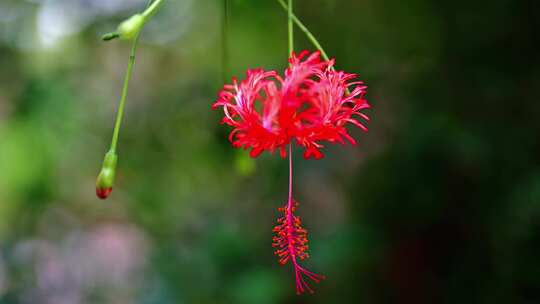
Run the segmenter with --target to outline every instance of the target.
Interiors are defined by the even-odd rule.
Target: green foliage
[[[337,62],[337,68],[359,73],[369,86],[368,97],[373,106],[369,134],[353,131],[360,144],[355,147],[330,147],[322,161],[296,161],[295,189],[310,236],[309,268],[328,276],[313,295],[296,297],[290,269],[281,269],[272,253],[271,238],[278,207],[286,200],[287,164],[276,155],[250,159],[245,152],[232,149],[226,131],[210,108],[221,85],[220,1],[170,1],[144,26],[119,145],[115,190],[105,205],[95,197],[95,178],[108,145],[129,51],[129,42],[102,43],[99,36],[145,7],[143,1],[9,1],[0,2],[0,282],[0,303],[494,303],[538,303],[540,284],[540,163],[539,126],[540,58],[534,37],[539,37],[538,6],[535,1],[373,1],[329,0],[295,1],[295,12]],[[242,78],[246,68],[260,67],[282,69],[287,63],[287,14],[276,1],[231,0],[230,8],[229,74]],[[311,42],[296,30],[296,49],[311,48]]]

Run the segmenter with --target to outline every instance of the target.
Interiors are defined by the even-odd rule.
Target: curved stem
[[[327,54],[318,41],[315,37],[299,19],[293,14],[292,15],[292,21],[299,27],[302,32],[304,32],[307,37],[312,43],[315,47],[316,49],[320,51],[323,58],[328,62],[329,58]],[[288,6],[285,2],[284,0],[277,0],[280,4],[285,10],[289,11],[289,7]]]

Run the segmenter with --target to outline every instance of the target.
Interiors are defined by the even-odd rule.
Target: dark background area
[[[295,160],[295,197],[301,202],[299,212],[310,232],[310,259],[304,263],[309,269],[327,276],[313,295],[295,296],[292,266],[280,267],[271,247],[272,227],[287,196],[287,163],[274,154],[251,160],[246,152],[233,149],[226,139],[229,128],[219,125],[220,113],[209,109],[223,83],[221,41],[222,0],[170,0],[144,29],[128,98],[127,109],[120,140],[118,177],[114,192],[106,202],[95,198],[94,181],[108,146],[130,47],[129,42],[101,42],[99,36],[145,6],[143,0],[0,0],[0,303],[482,303],[540,303],[540,51],[540,1],[295,0],[295,10],[341,69],[359,74],[369,87],[367,96],[372,106],[369,134],[351,128],[359,146],[327,146],[324,159],[305,161],[297,149]],[[229,67],[228,76],[243,77],[247,68],[261,67],[282,71],[287,63],[286,14],[276,1],[229,0]],[[296,49],[313,49],[308,40],[297,30]]]

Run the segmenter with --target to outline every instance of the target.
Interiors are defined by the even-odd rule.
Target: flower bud
[[[109,196],[112,191],[113,185],[114,184],[116,168],[118,157],[114,151],[110,151],[106,153],[103,163],[102,168],[98,176],[96,183],[96,195],[101,199],[105,199]]]
[[[142,28],[146,20],[145,20],[144,16],[143,16],[139,14],[135,14],[128,19],[122,22],[118,27],[118,33],[122,39],[129,40],[133,39]]]
[[[104,41],[109,41],[120,37],[120,34],[117,32],[110,32],[112,33],[107,33],[102,36],[101,39]]]

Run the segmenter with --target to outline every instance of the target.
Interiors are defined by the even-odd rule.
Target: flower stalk
[[[293,0],[288,0],[288,10],[287,8],[288,14],[288,34],[289,54],[287,55],[291,56],[294,51],[294,37],[293,18]]]
[[[326,52],[322,46],[316,38],[303,23],[300,19],[295,16],[289,8],[292,5],[288,5],[284,0],[277,0],[282,7],[284,9],[290,14],[289,19],[293,21],[306,36],[310,40],[313,45],[320,53],[322,58],[326,61],[330,61],[330,59]],[[351,92],[347,87],[346,92],[349,95]],[[335,69],[334,66],[330,68]]]
[[[118,108],[110,147],[108,152],[106,153],[104,161],[96,182],[96,194],[101,199],[106,199],[112,191],[113,186],[116,174],[116,168],[118,160],[117,148],[120,130],[123,118],[125,105],[130,81],[132,77],[139,37],[141,31],[148,20],[154,15],[164,2],[164,0],[158,0],[152,1],[150,0],[144,12],[140,14],[136,14],[127,19],[120,24],[116,32],[105,34],[101,39],[108,41],[116,38],[120,38],[126,40],[132,40],[132,44],[123,86],[120,100]]]
[[[316,38],[303,23],[303,22],[292,13],[292,10],[289,10],[289,5],[283,0],[277,0],[282,7],[290,14],[289,20],[293,19],[292,20],[298,27],[306,36],[311,42],[314,46],[321,54],[322,58],[327,61],[330,60],[327,54],[319,42]]]
[[[166,1],[162,0],[154,0],[156,1],[152,1],[142,14],[142,15],[145,19],[145,21],[149,20],[160,8],[164,3]]]

